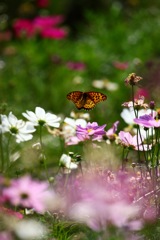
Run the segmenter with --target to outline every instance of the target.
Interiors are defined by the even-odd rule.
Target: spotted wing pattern
[[[102,93],[98,92],[85,92],[76,91],[72,92],[68,94],[67,95],[67,99],[73,101],[76,106],[79,110],[82,109],[89,110],[93,109],[96,105],[98,103],[107,99],[107,96]]]

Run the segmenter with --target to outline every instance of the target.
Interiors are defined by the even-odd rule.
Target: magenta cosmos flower
[[[159,128],[160,126],[160,120],[158,119],[154,119],[151,115],[147,115],[147,114],[142,116],[138,118],[136,118],[135,117],[134,122],[141,126],[148,128],[152,127]]]
[[[82,127],[79,125],[77,126],[76,133],[77,138],[82,141],[91,139],[94,140],[101,140],[103,135],[107,134],[106,133],[104,129],[106,126],[106,124],[105,124],[101,126],[97,126],[99,125],[95,122],[91,123],[89,122],[86,127]]]
[[[21,206],[29,208],[34,208],[35,210],[36,211],[41,212],[45,211],[46,208],[45,203],[45,196],[46,198],[49,194],[48,186],[49,188],[48,183],[44,182],[36,181],[30,178],[32,177],[29,176],[22,176],[24,177],[18,179],[12,180],[11,185],[3,190],[3,196],[5,200],[10,202],[15,206]]]
[[[62,39],[66,37],[67,35],[67,31],[65,29],[61,28],[60,28],[50,27],[52,28],[47,28],[42,30],[41,32],[41,36],[42,38],[57,39]]]
[[[16,37],[20,38],[23,37],[33,37],[35,34],[35,30],[33,26],[32,21],[27,19],[18,19],[13,23],[13,27]]]
[[[56,15],[54,16],[38,16],[34,18],[33,23],[34,27],[37,29],[44,29],[52,27],[54,27],[59,24],[63,22],[64,18],[62,15]]]
[[[137,138],[137,135],[132,136],[129,132],[121,131],[120,130],[119,135],[120,142],[123,146],[134,149],[135,150],[146,151],[151,149],[151,145],[143,144],[143,136],[141,139],[139,135]]]

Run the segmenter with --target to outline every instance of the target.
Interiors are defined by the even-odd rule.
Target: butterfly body
[[[93,109],[96,105],[98,103],[107,99],[107,96],[102,93],[98,92],[90,91],[92,92],[84,92],[78,91],[74,91],[67,94],[67,99],[73,101],[73,102],[77,108],[77,109],[81,110],[80,109],[90,110]]]

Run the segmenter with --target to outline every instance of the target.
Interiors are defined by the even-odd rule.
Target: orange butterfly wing
[[[73,102],[76,106],[78,109],[84,108],[83,107],[84,103],[82,102],[84,101],[83,98],[83,92],[79,91],[72,91],[74,92],[69,92],[71,93],[67,94],[67,99],[73,101]]]
[[[67,99],[73,101],[78,109],[81,109],[90,110],[94,108],[96,104],[107,99],[107,96],[102,93],[98,92],[85,92],[76,91],[72,92],[68,94],[67,95]]]

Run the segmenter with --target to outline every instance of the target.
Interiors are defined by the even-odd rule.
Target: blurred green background
[[[0,99],[1,103],[7,103],[8,107],[7,111],[13,111],[14,114],[19,116],[26,110],[33,110],[37,106],[41,106],[46,110],[58,114],[69,116],[71,110],[76,110],[75,106],[65,98],[67,93],[74,90],[87,91],[93,90],[105,93],[108,97],[107,101],[98,105],[95,109],[91,111],[91,119],[99,122],[111,124],[115,121],[120,118],[119,115],[122,110],[121,103],[130,100],[130,89],[124,85],[124,80],[130,72],[135,72],[144,78],[136,95],[141,94],[141,90],[145,93],[146,101],[156,100],[158,105],[159,101],[158,97],[159,91],[160,73],[159,66],[160,46],[159,42],[160,38],[160,34],[159,30],[160,24],[160,5],[159,1],[121,0],[101,0],[99,1],[87,0],[76,1],[72,0],[38,0],[14,1],[6,0],[0,2]],[[31,20],[38,16],[54,16],[57,15],[63,15],[64,20],[60,25],[67,33],[67,37],[60,39],[53,39],[43,38],[37,35],[27,38],[27,34],[19,38],[16,37],[13,26],[17,19],[27,19]],[[98,88],[94,83],[94,80],[100,80],[104,83],[102,88]]]

